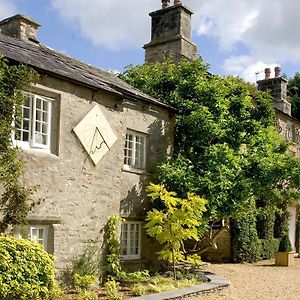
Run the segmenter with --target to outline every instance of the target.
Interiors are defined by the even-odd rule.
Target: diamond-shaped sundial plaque
[[[92,160],[96,166],[103,157],[110,149],[117,140],[117,137],[114,132],[109,123],[105,117],[99,105],[94,106],[74,129],[76,135],[82,144],[84,148]]]

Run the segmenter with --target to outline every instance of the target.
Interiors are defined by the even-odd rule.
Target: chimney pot
[[[170,0],[161,0],[162,4],[162,8],[165,8],[169,6],[169,4]]]
[[[275,77],[280,77],[281,75],[281,70],[280,66],[276,66],[278,67],[275,67]]]
[[[269,79],[271,74],[271,69],[269,68],[265,68],[265,79]]]

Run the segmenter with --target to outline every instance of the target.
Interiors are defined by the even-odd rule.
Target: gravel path
[[[230,280],[230,286],[220,291],[209,293],[196,297],[189,298],[189,300],[242,300],[262,299],[263,300],[277,299],[282,300],[300,300],[300,258],[295,258],[295,265],[290,267],[278,267],[274,265],[274,260],[268,260],[254,264],[215,264],[205,267],[205,271],[210,271],[226,277]]]

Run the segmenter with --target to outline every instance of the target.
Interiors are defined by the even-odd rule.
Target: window
[[[23,228],[19,228],[16,235],[19,238],[27,238],[32,241],[35,242],[42,244],[45,250],[47,251],[48,249],[48,226],[44,225],[33,225]]]
[[[127,221],[122,223],[121,228],[121,257],[125,259],[139,259],[141,256],[141,230],[142,222],[139,222]]]
[[[133,131],[129,131],[126,133],[126,137],[124,153],[124,164],[126,167],[138,169],[145,170],[146,145],[146,137],[144,134],[135,132]]]
[[[46,98],[39,96],[31,94],[26,93],[24,103],[22,107],[22,115],[20,121],[16,123],[15,141],[17,146],[19,146],[25,149],[37,148],[40,149],[50,149],[51,118],[51,107],[52,101]]]

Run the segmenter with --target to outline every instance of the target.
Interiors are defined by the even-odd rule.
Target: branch
[[[199,249],[196,249],[188,251],[187,254],[196,254],[200,255],[207,251],[211,249],[217,250],[217,240],[223,233],[229,229],[230,220],[228,219],[226,219],[224,226],[218,231],[212,236],[214,237],[207,239],[209,240],[209,244],[203,248]]]

